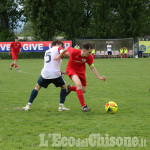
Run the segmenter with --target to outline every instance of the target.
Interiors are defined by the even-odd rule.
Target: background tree
[[[56,32],[56,28],[55,21],[57,17],[57,6],[56,8],[57,2],[58,4],[60,0],[57,1],[53,0],[35,0],[29,1],[31,0],[25,0],[24,3],[24,14],[28,22],[29,21],[30,21],[33,29],[34,35],[34,36],[36,39],[37,40],[52,40]]]
[[[21,6],[21,1],[19,0],[16,2],[13,0],[1,0],[0,3],[0,41],[2,41],[9,40],[14,34],[13,35],[14,29],[15,29],[19,26],[18,22],[22,19],[21,17],[23,13],[23,11],[21,7],[19,7],[19,5]]]
[[[53,40],[54,37],[60,34],[62,34],[67,38],[73,39],[78,38],[120,38],[135,37],[142,36],[150,34],[149,27],[150,29],[150,16],[149,18],[150,10],[150,0],[115,0],[117,1],[111,0],[63,0],[26,0],[0,0],[0,40],[7,40],[14,35],[14,30],[18,27],[23,15],[25,16],[26,22],[30,22],[30,26],[33,32],[31,32],[36,40]],[[27,29],[26,23],[24,30]]]
[[[143,28],[145,23],[144,19],[149,15],[145,16],[145,4],[147,0],[143,1],[144,0],[127,0],[129,1],[123,0],[115,0],[117,1],[110,0],[104,1],[106,0],[93,0],[93,5],[90,31],[93,33],[92,37],[97,38],[121,38],[134,37],[142,35],[144,28]]]
[[[33,37],[33,29],[31,24],[32,23],[28,21],[28,22],[25,23],[22,30],[18,35],[19,36],[26,37],[24,38],[29,37]]]
[[[61,1],[61,5],[59,5],[59,15],[61,19],[60,26],[61,26],[60,31],[65,32],[66,36],[70,37],[71,38],[81,38],[85,36],[89,25],[90,24],[91,10],[90,12],[91,6],[91,1],[89,0],[64,0],[66,1]]]
[[[142,35],[143,29],[145,23],[144,19],[146,16],[145,17],[145,12],[144,3],[147,1],[139,0],[127,0],[129,1],[123,0],[118,0],[118,6],[116,8],[117,14],[118,12],[117,20],[118,24],[116,24],[117,28],[116,30],[115,30],[118,35],[119,33],[119,37],[125,38],[126,37],[134,37]],[[117,35],[116,36],[117,38]]]

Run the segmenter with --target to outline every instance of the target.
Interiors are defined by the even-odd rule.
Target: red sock
[[[70,86],[69,90],[72,91],[76,91],[76,86]]]
[[[76,90],[77,95],[82,107],[86,105],[84,101],[84,98],[83,93],[81,88],[80,90]]]
[[[17,65],[15,65],[15,70],[17,67]]]
[[[11,68],[15,65],[12,63],[11,66]]]

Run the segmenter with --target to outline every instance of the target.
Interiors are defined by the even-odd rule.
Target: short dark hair
[[[93,49],[93,47],[91,43],[84,43],[83,46],[83,48],[87,50],[92,49]]]
[[[18,39],[17,35],[14,39]]]
[[[62,41],[58,40],[53,40],[52,45],[53,46],[55,46],[57,43],[59,46],[61,43],[63,48],[64,44]]]

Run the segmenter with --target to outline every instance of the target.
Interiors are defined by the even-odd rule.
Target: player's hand
[[[11,52],[9,52],[9,56],[11,56]]]
[[[106,77],[104,76],[103,76],[98,79],[106,81]]]
[[[65,71],[61,71],[61,75],[62,74],[66,75],[68,73]]]
[[[57,56],[53,59],[56,61],[58,61],[62,58],[58,56],[60,55]]]

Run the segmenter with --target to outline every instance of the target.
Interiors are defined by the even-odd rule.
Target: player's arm
[[[20,53],[22,50],[22,48],[20,48]]]
[[[54,58],[54,60],[60,60],[64,54],[65,57],[66,55],[65,54],[67,51],[68,47],[65,48],[65,49],[61,51],[59,55]],[[67,53],[67,57],[68,55],[70,53]]]
[[[22,51],[21,42],[20,44],[20,53]]]
[[[104,80],[105,82],[106,78],[105,76],[100,76],[98,72],[94,66],[94,64],[91,64],[90,68],[91,70],[95,75],[98,79],[103,80]]]
[[[11,55],[11,51],[12,47],[10,45],[9,54],[10,55]]]
[[[65,71],[61,71],[61,74],[67,74],[67,72]]]

